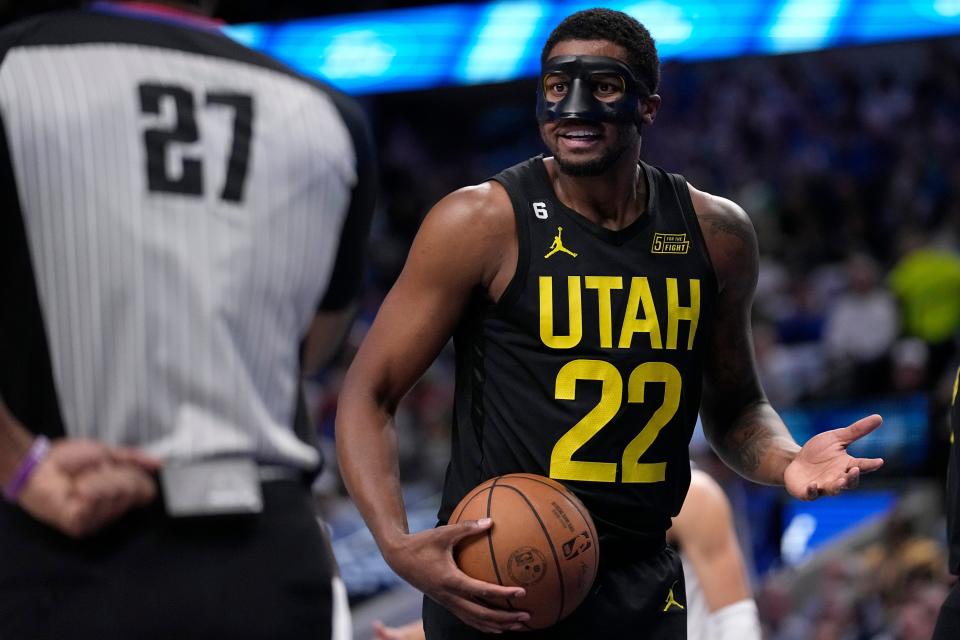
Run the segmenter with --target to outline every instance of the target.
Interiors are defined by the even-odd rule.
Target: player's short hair
[[[593,8],[574,13],[567,17],[552,31],[543,47],[541,55],[541,65],[545,62],[549,53],[558,42],[573,40],[605,40],[623,47],[627,53],[627,62],[639,80],[646,85],[651,94],[656,92],[660,79],[660,63],[655,43],[648,29],[636,19],[623,12],[602,8]]]

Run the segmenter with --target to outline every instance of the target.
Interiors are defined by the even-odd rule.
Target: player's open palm
[[[521,597],[525,593],[522,588],[501,586],[472,578],[461,571],[454,561],[454,548],[464,538],[484,532],[491,526],[490,519],[482,521],[467,521],[407,535],[401,545],[385,556],[392,568],[413,586],[442,605],[467,624],[484,632],[498,632],[523,629],[522,623],[528,621],[530,617],[526,612],[498,607],[495,603]]]
[[[882,424],[882,418],[878,415],[870,415],[849,426],[820,433],[807,441],[784,472],[784,483],[789,493],[800,500],[812,500],[825,495],[836,495],[844,490],[856,487],[859,481],[860,474],[874,471],[882,466],[883,460],[879,458],[854,458],[847,453],[847,446],[872,432]]]

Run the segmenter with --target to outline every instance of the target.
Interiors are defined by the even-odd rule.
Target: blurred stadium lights
[[[283,60],[306,74],[318,76],[350,93],[363,94],[507,81],[537,74],[540,48],[550,29],[569,13],[595,4],[581,1],[503,0],[489,3],[439,5],[319,17],[271,24],[249,24],[229,26],[226,31],[239,41]],[[701,0],[647,0],[639,2],[610,2],[603,5],[625,11],[645,23],[657,41],[662,58],[690,60],[807,51],[833,46],[960,34],[960,0],[740,0],[723,4]]]
[[[835,26],[841,19],[849,2],[838,0],[822,0],[818,2],[811,2],[807,0],[785,0],[771,22],[767,34],[767,51],[771,53],[780,53],[818,49],[828,45]]]
[[[459,81],[465,84],[482,83],[510,80],[518,76],[518,67],[542,19],[547,12],[543,2],[530,1],[492,3],[488,6],[472,41],[467,47],[456,76]]]
[[[784,528],[781,544],[781,555],[786,566],[798,566],[811,557],[814,552],[863,526],[868,522],[880,520],[890,514],[897,504],[899,497],[897,492],[892,490],[860,490],[854,493],[842,494],[831,499],[812,502],[804,502],[792,499],[785,505],[783,514]]]

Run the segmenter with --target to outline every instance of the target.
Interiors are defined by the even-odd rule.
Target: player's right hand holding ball
[[[388,549],[382,549],[384,557],[394,571],[413,586],[443,606],[467,624],[483,632],[492,633],[523,630],[522,624],[530,619],[529,614],[523,611],[501,609],[490,604],[501,598],[505,600],[521,598],[526,594],[523,588],[502,586],[474,579],[462,572],[454,560],[454,549],[461,540],[488,530],[493,523],[489,518],[436,527],[436,528],[399,537],[397,542]]]

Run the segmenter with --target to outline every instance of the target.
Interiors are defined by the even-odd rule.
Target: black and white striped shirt
[[[94,438],[111,444],[135,444],[162,458],[252,454],[262,462],[313,468],[318,454],[291,429],[299,378],[299,346],[317,309],[334,310],[350,302],[360,282],[360,256],[376,192],[370,139],[356,105],[334,91],[299,75],[205,27],[106,11],[51,13],[0,33],[0,353],[0,396],[28,429],[49,435]]]

